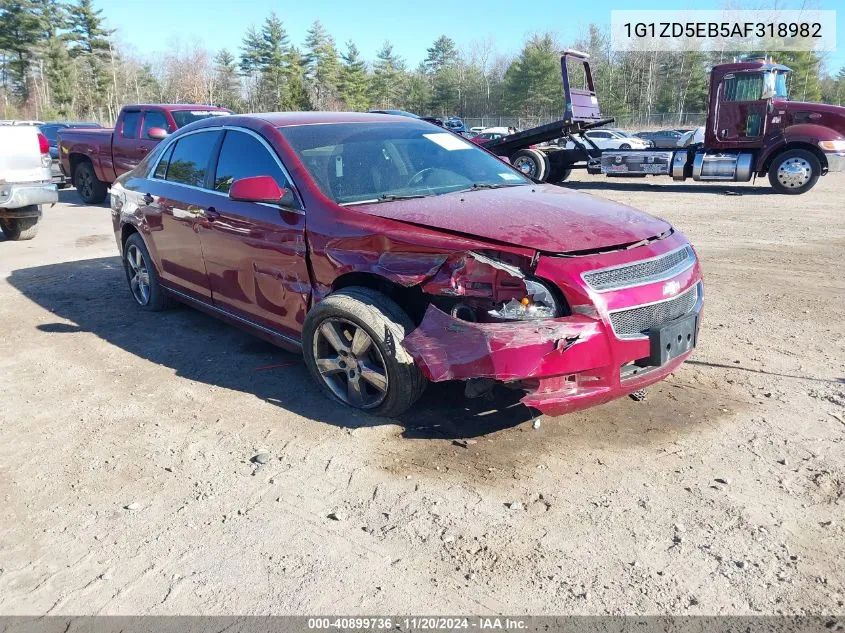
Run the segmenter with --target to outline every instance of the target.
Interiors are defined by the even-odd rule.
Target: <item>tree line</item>
[[[74,119],[112,122],[122,104],[136,102],[181,102],[215,104],[239,111],[403,109],[422,114],[480,117],[510,116],[540,121],[561,118],[563,110],[559,55],[564,46],[552,32],[529,35],[517,55],[502,54],[491,38],[481,39],[462,49],[447,35],[439,36],[425,52],[425,59],[413,68],[385,40],[373,60],[366,60],[353,40],[341,44],[316,20],[297,43],[274,12],[246,32],[238,49],[211,51],[198,44],[177,43],[165,52],[144,59],[116,41],[102,10],[95,9],[91,0],[0,0],[0,118]],[[584,37],[567,44],[589,53],[599,100],[605,115],[618,116],[706,111],[709,66],[732,59],[733,53],[612,52],[607,29],[590,24]],[[790,91],[793,99],[845,104],[845,67],[834,76],[823,74],[821,60],[813,51],[776,53],[777,60],[792,67]]]

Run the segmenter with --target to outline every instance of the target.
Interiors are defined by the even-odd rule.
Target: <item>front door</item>
[[[722,149],[733,149],[748,146],[759,146],[765,133],[767,101],[761,99],[764,81],[762,73],[753,73],[735,73],[726,75],[720,84],[716,111],[713,124],[717,146]]]
[[[298,198],[274,150],[255,132],[244,130],[227,130],[221,146],[213,183],[214,190],[217,194],[200,225],[200,236],[214,304],[226,310],[239,313],[262,325],[298,338],[305,315],[311,291],[310,278],[306,261],[305,216]],[[233,201],[227,195],[232,183],[239,179],[254,176],[270,176],[289,192],[280,205]]]
[[[182,136],[166,151],[157,165],[153,178],[146,180],[146,186],[150,191],[139,191],[148,206],[148,217],[158,219],[159,225],[151,230],[150,236],[159,264],[158,268],[165,284],[199,298],[210,299],[211,289],[205,267],[199,232],[199,224],[211,198],[216,198],[206,187],[206,178],[221,134],[221,130],[209,130]]]
[[[141,160],[138,155],[139,138],[143,113],[139,110],[125,110],[119,123],[112,136],[112,152],[115,175],[118,176],[134,168]]]

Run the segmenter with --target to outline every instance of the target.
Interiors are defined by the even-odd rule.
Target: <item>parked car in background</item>
[[[230,114],[229,110],[212,106],[188,104],[163,104],[159,105],[125,105],[119,115],[114,129],[82,130],[67,129],[57,131],[62,172],[71,179],[81,199],[88,204],[98,204],[106,198],[108,186],[120,175],[132,169],[164,138],[169,134],[190,123],[206,118]]]
[[[591,129],[584,132],[583,136],[591,141],[594,145],[600,149],[645,149],[652,146],[650,141],[631,135],[620,130],[608,129]],[[573,141],[568,140],[563,147],[566,149],[572,149],[576,147]]]
[[[313,378],[332,399],[377,415],[396,416],[412,407],[429,381],[467,381],[468,388],[498,380],[524,393],[523,404],[554,415],[609,401],[665,378],[689,356],[696,342],[703,296],[700,268],[689,241],[669,223],[617,203],[551,185],[539,184],[457,135],[410,118],[377,114],[311,112],[258,114],[201,120],[173,134],[135,169],[119,177],[111,191],[112,221],[133,303],[145,310],[161,310],[175,299],[210,312],[290,350],[300,351]]]
[[[660,131],[640,132],[633,135],[641,139],[651,141],[654,148],[675,148],[682,134],[675,130],[658,130]]]
[[[386,110],[369,110],[369,113],[387,114],[419,119],[420,117],[413,113],[407,111],[392,109]]]
[[[0,120],[0,125],[21,126],[40,126],[43,122],[35,120]]]
[[[686,132],[678,139],[678,147],[687,147],[692,145],[703,144],[705,139],[705,126],[702,126]]]
[[[46,122],[38,126],[40,130],[48,140],[52,162],[52,180],[60,189],[70,185],[70,178],[62,172],[59,158],[58,139],[58,131],[66,129],[75,129],[79,128],[94,129],[99,129],[103,127],[97,122]]]
[[[35,125],[0,125],[0,230],[8,240],[27,240],[35,237],[42,212],[41,205],[55,203],[58,199],[57,186],[51,182],[51,163],[48,141]]]
[[[492,127],[488,128],[485,128],[470,140],[479,145],[484,145],[489,142],[499,140],[512,133],[514,129],[506,127]]]
[[[445,122],[445,127],[450,130],[457,133],[462,132],[469,132],[465,125],[463,121],[458,117],[448,117]]]

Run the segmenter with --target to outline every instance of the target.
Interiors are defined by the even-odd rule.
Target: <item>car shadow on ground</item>
[[[555,184],[571,189],[585,192],[609,190],[628,192],[690,193],[691,194],[707,194],[729,196],[757,196],[778,195],[766,182],[754,187],[725,184],[698,183],[694,184],[660,184],[652,182],[644,182],[640,178],[638,183],[627,178],[624,182],[617,178],[606,178],[599,181],[587,181],[569,180]]]
[[[177,375],[195,381],[248,393],[299,415],[341,427],[354,428],[397,423],[404,427],[404,437],[452,439],[475,437],[517,425],[531,419],[532,412],[518,401],[521,393],[502,388],[485,397],[467,400],[463,393],[463,383],[432,384],[412,411],[395,420],[367,415],[335,402],[323,394],[308,372],[300,356],[280,349],[246,332],[193,309],[182,307],[160,313],[149,313],[136,308],[129,294],[119,257],[113,256],[15,270],[7,281],[27,297],[55,315],[56,321],[35,326],[38,330],[60,336],[88,332],[136,356],[173,369]]]
[[[89,204],[84,202],[80,197],[75,188],[69,188],[58,189],[58,202],[64,204],[75,207],[88,208],[95,208],[99,207],[104,208],[110,208],[110,204],[108,194],[104,202],[97,204]]]

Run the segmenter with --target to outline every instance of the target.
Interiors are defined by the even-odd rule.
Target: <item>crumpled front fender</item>
[[[425,376],[431,381],[462,380],[473,378],[490,378],[503,381],[510,381],[579,372],[607,361],[610,351],[601,321],[582,315],[554,319],[500,323],[475,323],[452,317],[430,304],[420,325],[403,340],[402,345],[412,356]]]

